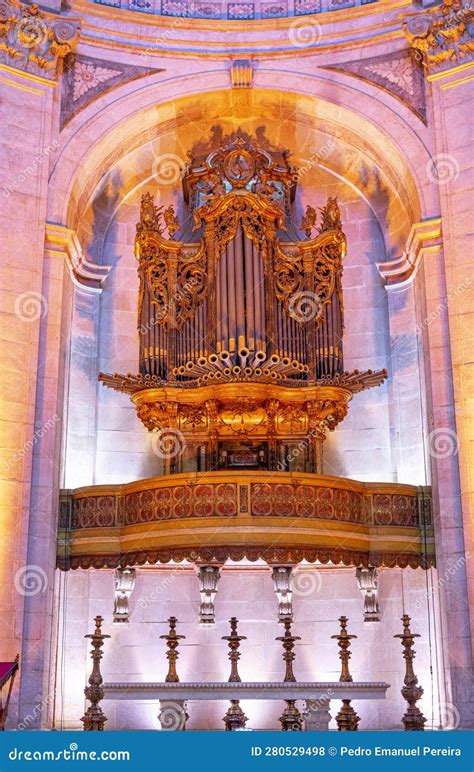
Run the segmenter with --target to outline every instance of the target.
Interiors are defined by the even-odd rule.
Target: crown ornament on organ
[[[330,197],[319,213],[309,204],[301,223],[295,220],[295,195],[299,178],[288,151],[267,151],[252,140],[239,136],[203,157],[190,154],[182,179],[183,210],[179,220],[172,206],[157,206],[150,192],[143,194],[135,244],[139,281],[138,306],[139,366],[138,374],[100,374],[99,379],[109,387],[130,394],[142,422],[151,431],[170,429],[182,432],[198,470],[210,470],[229,463],[251,468],[277,468],[289,443],[300,437],[307,445],[299,462],[304,471],[318,471],[321,461],[320,442],[345,416],[353,393],[384,382],[386,371],[345,372],[343,364],[343,336],[344,326],[342,276],[346,246],[337,199]],[[167,471],[177,471],[180,463],[172,463]]]

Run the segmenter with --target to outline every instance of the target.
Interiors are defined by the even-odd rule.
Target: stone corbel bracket
[[[215,597],[217,593],[218,584],[220,577],[219,565],[201,565],[197,567],[198,575],[200,597],[201,599],[199,614],[199,622],[202,624],[215,624]]]
[[[84,255],[79,240],[75,231],[63,226],[52,223],[46,223],[45,240],[45,248],[50,254],[64,257],[74,283],[82,289],[86,288],[90,291],[101,292],[103,284],[111,269],[108,265],[103,266],[90,262]]]
[[[368,566],[370,567],[358,567],[356,570],[356,576],[359,588],[364,598],[364,622],[380,621],[380,611],[378,599],[378,577],[377,568]]]
[[[114,575],[115,593],[115,599],[113,617],[113,623],[129,623],[129,599],[135,586],[136,570],[132,568],[117,568]]]
[[[78,42],[81,24],[80,20],[55,16],[41,12],[36,4],[27,5],[16,0],[7,0],[0,4],[0,63],[42,78],[54,81],[57,74],[59,61],[74,50]]]
[[[292,588],[292,579],[294,570],[294,566],[290,565],[272,565],[272,577],[274,586],[274,590],[277,596],[278,602],[278,621],[282,621],[287,618],[293,619],[293,614],[292,597],[293,593]]]
[[[379,273],[387,285],[396,285],[401,286],[413,280],[420,265],[424,254],[430,251],[436,251],[440,249],[442,236],[441,218],[432,218],[412,225],[405,249],[400,257],[381,263],[376,263]]]

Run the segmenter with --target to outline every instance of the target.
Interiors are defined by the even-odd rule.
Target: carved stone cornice
[[[103,284],[109,273],[111,266],[96,265],[88,260],[85,256],[75,231],[66,227],[52,223],[46,223],[45,236],[45,249],[51,254],[55,254],[64,257],[72,278],[77,285],[92,292],[100,292]]]
[[[427,74],[448,70],[474,60],[474,10],[469,1],[461,0],[445,0],[441,6],[437,6],[424,12],[407,15],[403,20],[403,30],[412,47],[417,53],[425,68]]]
[[[379,271],[387,286],[396,286],[400,287],[404,284],[412,281],[417,271],[423,256],[427,251],[440,249],[442,235],[441,218],[437,217],[413,224],[402,255],[392,260],[376,264]]]
[[[58,62],[74,50],[78,42],[81,23],[79,19],[56,17],[42,12],[36,4],[27,5],[15,0],[3,0],[0,4],[0,63],[54,82],[58,72]]]

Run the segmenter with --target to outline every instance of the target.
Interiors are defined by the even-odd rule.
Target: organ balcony
[[[111,568],[183,560],[205,564],[262,559],[271,564],[295,564],[302,561],[364,566],[428,567],[434,564],[434,545],[429,488],[389,483],[369,483],[308,473],[228,471],[207,473],[175,474],[119,485],[92,486],[62,493],[57,562],[61,568]]]

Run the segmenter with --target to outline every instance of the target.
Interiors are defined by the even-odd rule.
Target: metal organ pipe
[[[242,247],[244,256],[245,272],[245,300],[246,322],[246,345],[250,351],[255,351],[256,347],[256,332],[255,303],[257,288],[254,275],[254,264],[259,258],[258,254],[252,241],[246,238],[243,233],[242,242]]]
[[[238,352],[240,348],[246,345],[248,338],[246,327],[245,291],[244,278],[244,269],[245,251],[244,236],[241,225],[239,225],[234,243],[234,266],[236,305],[236,328],[235,332],[236,340],[236,351]]]

